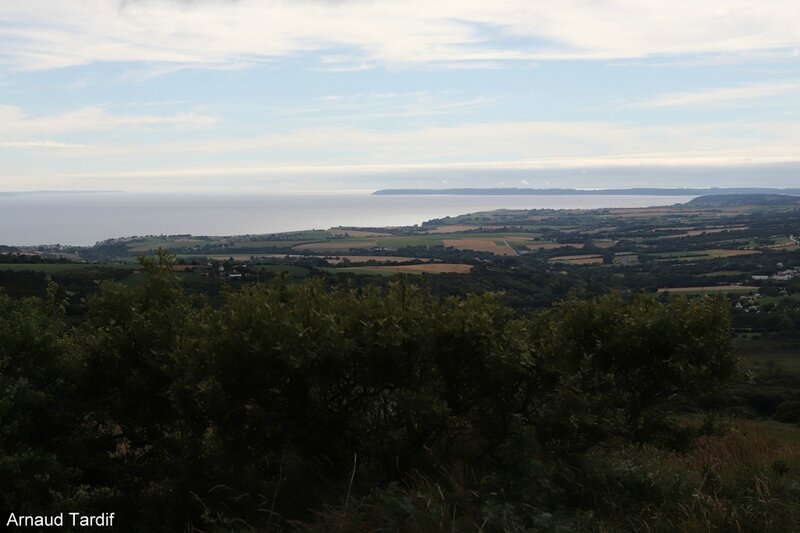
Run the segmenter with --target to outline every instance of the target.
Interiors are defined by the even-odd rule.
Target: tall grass
[[[721,435],[699,437],[688,452],[673,452],[649,446],[614,446],[608,443],[594,449],[579,470],[553,473],[562,486],[553,479],[548,480],[558,497],[558,504],[534,497],[526,501],[503,501],[502,488],[492,487],[489,479],[455,469],[436,479],[417,475],[376,491],[345,508],[330,508],[318,513],[316,521],[294,525],[303,532],[334,531],[363,532],[392,531],[450,532],[457,531],[494,532],[518,531],[677,532],[800,532],[800,444],[758,422],[736,421]]]
[[[800,527],[800,444],[773,436],[767,427],[752,421],[736,421],[722,436],[700,436],[690,451],[683,453],[667,452],[647,447],[619,449],[600,460],[595,459],[593,474],[595,480],[605,480],[603,493],[595,493],[596,530],[671,531],[798,531]]]

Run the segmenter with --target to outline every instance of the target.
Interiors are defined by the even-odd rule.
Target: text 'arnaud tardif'
[[[6,527],[62,527],[66,526],[73,527],[112,527],[114,519],[115,513],[104,513],[97,515],[86,515],[76,512],[69,512],[52,515],[18,515],[11,513],[6,522]]]

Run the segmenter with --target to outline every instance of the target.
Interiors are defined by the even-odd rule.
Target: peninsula
[[[372,195],[540,195],[622,195],[645,196],[689,196],[735,194],[771,194],[800,195],[800,188],[763,188],[746,187],[742,188],[633,188],[599,189],[549,188],[544,189],[528,188],[458,188],[436,189],[384,189],[375,191]]]

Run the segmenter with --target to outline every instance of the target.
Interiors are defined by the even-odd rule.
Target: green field
[[[420,234],[390,236],[362,237],[349,237],[321,240],[313,242],[298,243],[297,247],[324,250],[328,244],[332,250],[341,250],[349,248],[371,248],[376,247],[394,249],[412,246],[443,246],[445,240],[472,239],[486,239],[495,241],[502,244],[506,240],[510,238],[522,238],[533,241],[537,239],[537,234],[518,232],[457,232],[455,233]],[[515,241],[511,246],[519,244]]]
[[[757,372],[772,371],[778,369],[795,374],[800,377],[800,345],[795,342],[785,342],[763,339],[744,338],[740,336],[736,338],[735,347],[736,353],[741,357],[746,368]]]
[[[333,274],[350,273],[360,275],[377,276],[388,277],[398,274],[395,272],[365,267],[346,267],[340,268],[324,267],[319,270]],[[419,275],[419,273],[410,273],[415,275]]]
[[[302,278],[306,277],[310,274],[310,270],[308,268],[291,265],[279,265],[258,265],[256,268],[261,272],[266,272],[278,274],[281,273],[286,273],[295,278]]]
[[[0,263],[0,270],[13,271],[29,271],[42,272],[50,274],[80,269],[103,268],[109,268],[131,270],[136,266],[115,263],[109,264],[73,263]]]
[[[724,286],[683,287],[661,288],[659,292],[678,294],[689,296],[696,296],[708,294],[722,294],[729,293],[733,294],[744,293],[744,294],[758,292],[758,287],[754,286],[742,286],[726,285]]]

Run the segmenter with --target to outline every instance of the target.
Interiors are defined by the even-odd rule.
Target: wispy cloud
[[[114,114],[101,107],[95,106],[84,107],[77,110],[46,116],[30,116],[22,109],[16,106],[0,106],[0,138],[13,138],[81,132],[106,131],[122,128],[207,128],[219,122],[219,118],[191,112],[163,115],[154,115],[150,114],[138,115]]]
[[[241,65],[309,53],[327,57],[322,67],[332,69],[356,69],[379,65],[470,64],[485,65],[513,61],[658,57],[716,53],[748,53],[800,47],[800,4],[794,0],[674,0],[670,2],[631,2],[623,0],[536,0],[438,0],[433,8],[429,0],[322,1],[244,0],[233,1],[199,0],[189,2],[174,0],[123,1],[119,0],[72,0],[63,3],[50,0],[5,0],[0,15],[0,61],[20,69],[46,69],[103,62],[161,63],[169,66],[196,65],[201,68],[235,64]]]
[[[150,171],[142,166],[151,164],[153,172],[196,172],[205,175],[227,169],[233,173],[273,171],[291,173],[301,168],[310,173],[362,169],[394,171],[399,169],[420,170],[447,168],[498,168],[503,165],[515,168],[547,168],[631,166],[745,165],[797,161],[796,139],[800,137],[800,123],[795,120],[688,125],[641,126],[604,122],[510,122],[476,123],[392,131],[346,126],[314,127],[250,137],[226,137],[146,143],[99,144],[84,150],[61,154],[62,168],[79,166],[84,172],[93,169],[111,174],[122,169],[137,169],[123,172]],[[235,162],[226,167],[219,166],[222,160]]]
[[[227,137],[138,143],[113,141],[76,150],[44,150],[35,165],[18,165],[10,158],[0,160],[0,173],[3,188],[92,187],[137,190],[226,189],[248,183],[260,190],[332,189],[336,180],[345,180],[354,187],[369,188],[401,177],[405,180],[446,180],[466,186],[468,176],[482,176],[484,186],[497,186],[502,181],[517,183],[522,179],[551,180],[572,176],[581,187],[645,183],[665,185],[665,176],[685,182],[695,176],[706,175],[708,185],[747,183],[755,175],[772,183],[790,183],[800,165],[795,139],[800,138],[800,121],[727,122],[684,126],[639,126],[605,122],[494,122],[420,128],[406,131],[391,131],[353,127],[313,127],[252,137]],[[25,157],[37,157],[37,151],[27,150]]]
[[[359,121],[376,119],[424,117],[453,114],[484,109],[504,99],[506,96],[480,96],[468,98],[456,98],[452,91],[413,91],[411,92],[374,93],[360,93],[337,95],[329,95],[319,98],[313,103],[304,106],[282,107],[274,112],[276,116],[295,117],[310,117],[317,123],[327,117],[338,120]]]
[[[629,104],[629,108],[679,108],[703,106],[708,107],[723,107],[737,105],[747,105],[762,101],[766,98],[783,95],[800,93],[800,80],[790,80],[786,81],[743,85],[732,87],[713,88],[691,91],[662,94],[649,99]]]
[[[90,145],[69,143],[54,141],[0,141],[0,149],[83,149],[90,148]]]
[[[163,100],[159,101],[136,101],[128,102],[127,105],[131,107],[170,107],[179,106],[187,104],[187,101],[183,100]]]
[[[800,155],[745,157],[735,154],[701,155],[685,154],[678,158],[674,155],[641,154],[629,157],[559,158],[550,159],[485,161],[477,162],[368,164],[354,165],[292,165],[193,167],[173,168],[169,167],[135,170],[49,174],[46,179],[91,178],[109,180],[148,178],[208,178],[227,179],[233,177],[259,177],[282,178],[304,177],[318,179],[329,177],[364,175],[377,177],[401,173],[436,172],[449,173],[463,171],[545,171],[608,169],[636,169],[675,168],[694,169],[755,168],[779,165],[800,165]]]

